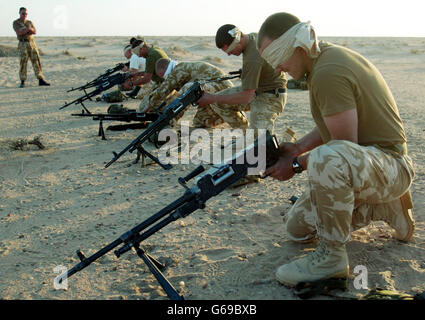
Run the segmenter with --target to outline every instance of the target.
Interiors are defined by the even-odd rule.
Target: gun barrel
[[[126,234],[125,234],[128,240],[130,235],[134,236],[131,242],[126,241],[126,243],[123,247],[113,252],[117,257],[130,250],[133,245],[141,242],[149,237],[157,231],[161,229],[177,218],[172,216],[173,213],[184,205],[184,204],[189,202],[195,198],[196,194],[192,191],[188,190],[179,198],[158,212],[135,227]],[[143,233],[141,234],[139,233],[156,222],[163,218],[166,214],[170,214],[170,216],[164,219]]]
[[[118,153],[114,153],[114,158],[108,162],[105,166],[105,168],[107,168],[113,163],[119,159],[123,154],[127,152],[127,151],[132,152],[140,145],[144,142],[157,130],[159,130],[157,128],[162,121],[163,123],[165,118],[160,116],[157,120],[150,124],[146,130],[135,139],[126,147],[120,152]]]
[[[185,194],[164,208],[135,227],[129,231],[123,234],[118,238],[89,257],[81,259],[81,262],[80,262],[66,272],[65,274],[58,278],[60,284],[65,278],[68,278],[85,268],[95,261],[115,248],[124,243],[123,247],[115,251],[120,253],[117,257],[130,250],[133,245],[142,241],[132,241],[140,236],[139,233],[162,218],[166,215],[174,211],[185,203],[193,199],[196,195],[186,192]],[[147,231],[149,233],[144,233],[144,240],[155,232],[153,227]],[[160,225],[165,222],[161,221]],[[164,221],[168,221],[165,218]]]
[[[98,251],[92,255],[84,259],[66,272],[66,273],[59,278],[58,279],[59,283],[61,283],[65,278],[69,278],[69,277],[85,268],[98,259],[112,250],[124,242],[123,241],[120,237],[114,241],[108,245]]]
[[[116,161],[124,154],[128,151],[131,153],[150,136],[150,132],[152,131],[153,124],[156,124],[156,120],[154,123],[151,123],[145,131],[135,139],[126,147],[121,151],[118,153],[112,153],[114,154],[114,158],[108,162],[105,166],[105,168],[107,168],[113,163]]]
[[[109,167],[110,165],[121,157],[126,151],[132,152],[136,149],[151,136],[156,132],[160,131],[169,123],[171,119],[175,118],[177,114],[181,113],[189,104],[194,103],[200,99],[203,93],[199,82],[195,82],[184,94],[179,97],[175,99],[169,104],[161,115],[153,122],[149,125],[145,131],[134,140],[124,149],[118,154],[114,153],[114,158],[105,165],[105,168]]]
[[[64,279],[71,276],[86,267],[99,258],[123,243],[123,246],[114,251],[117,258],[134,247],[138,256],[147,263],[149,268],[165,290],[170,298],[179,298],[174,289],[165,282],[162,274],[156,272],[157,268],[150,263],[151,259],[139,245],[143,241],[172,222],[185,217],[197,210],[205,207],[205,203],[211,198],[219,194],[225,189],[241,178],[248,174],[248,168],[254,165],[248,162],[240,163],[236,162],[239,156],[235,155],[230,162],[225,162],[218,166],[213,166],[206,172],[196,179],[194,186],[186,191],[182,196],[135,227],[121,235],[120,237],[91,256],[86,258],[81,252],[77,252],[81,261],[68,271],[61,277],[60,282]],[[266,153],[272,152],[266,158],[267,167],[276,162],[279,156],[279,147],[275,136],[272,136],[267,132],[265,141]],[[251,146],[243,151],[244,159],[247,159],[249,151],[260,147],[263,142],[258,140]],[[203,172],[203,168],[198,167],[194,171],[184,178],[188,180]]]
[[[72,101],[72,102],[67,103],[58,109],[60,109],[60,110],[65,108],[69,106],[69,105],[76,104],[80,103],[89,98],[83,99],[86,97],[81,97],[77,99]]]
[[[119,159],[128,149],[127,148],[125,149],[118,154],[116,153],[114,153],[114,155],[113,159],[110,160],[105,166],[105,168],[107,168],[113,163]]]

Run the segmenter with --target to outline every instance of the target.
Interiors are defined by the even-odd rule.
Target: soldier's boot
[[[50,83],[46,82],[44,79],[40,78],[39,81],[39,86],[50,86]]]
[[[21,81],[21,85],[20,83],[19,88],[24,88],[25,86],[25,81]]]
[[[348,258],[345,245],[330,245],[321,240],[317,248],[306,256],[279,267],[276,272],[276,278],[281,283],[288,286],[294,287],[301,283],[311,283],[319,280],[334,279],[346,279],[349,274],[349,267]]]
[[[142,87],[136,86],[135,86],[133,90],[129,93],[126,95],[132,98],[135,98],[139,92],[141,88]]]
[[[399,200],[391,202],[391,207],[386,210],[379,210],[373,212],[372,221],[382,221],[386,222],[389,226],[395,230],[394,237],[399,240],[407,242],[411,240],[414,232],[415,226],[415,221],[413,215],[413,204],[410,191],[409,189]]]

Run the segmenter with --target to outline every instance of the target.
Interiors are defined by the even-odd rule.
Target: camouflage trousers
[[[239,105],[220,105],[222,104],[211,105],[212,109],[225,121],[233,128],[250,129],[265,129],[272,133],[274,132],[274,123],[279,114],[283,112],[287,97],[287,93],[282,93],[278,95],[269,93],[263,93],[259,94],[256,94],[249,104]],[[218,92],[218,94],[223,95],[233,94],[242,91],[241,85]],[[249,121],[244,114],[243,111],[250,111],[250,116]]]
[[[334,140],[316,148],[309,155],[307,171],[308,177],[308,187],[302,195],[295,203],[285,217],[285,228],[287,236],[292,240],[301,242],[312,238],[316,235],[321,239],[331,244],[338,245],[346,243],[350,238],[350,233],[369,224],[380,212],[402,214],[401,209],[400,197],[408,191],[414,176],[414,172],[411,159],[406,155],[394,155],[373,146],[364,147],[348,141]]]
[[[210,127],[214,127],[225,122],[220,116],[220,115],[215,112],[211,106],[207,106],[202,108],[197,108],[196,114],[194,115],[193,122],[193,126],[199,128]],[[226,81],[216,82],[207,83],[202,85],[202,90],[206,92],[213,93],[223,90],[232,86],[232,83],[227,80]],[[187,82],[179,91],[175,91],[164,99],[167,105],[173,100],[180,96],[185,92],[192,86],[194,82]],[[141,110],[148,104],[149,95],[146,95],[143,99],[139,106],[139,110]],[[187,107],[184,111],[179,114],[176,118],[171,121],[173,126],[177,124],[178,120],[182,118],[185,113],[188,109]]]
[[[28,59],[30,59],[32,64],[33,68],[35,74],[38,79],[44,79],[40,58],[39,52],[37,47],[34,41],[19,41],[18,47],[18,51],[20,55],[20,63],[19,76],[21,81],[25,81],[27,78],[27,69]]]

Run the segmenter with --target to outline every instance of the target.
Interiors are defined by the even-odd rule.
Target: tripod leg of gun
[[[98,136],[101,136],[102,138],[102,140],[107,140],[105,136],[103,125],[103,123],[102,118],[99,122],[99,127]]]
[[[137,148],[138,152],[137,157],[134,163],[137,163],[139,160],[141,155],[143,163],[144,166],[144,161],[145,157],[148,157],[163,168],[164,170],[168,170],[172,168],[172,165],[168,164],[162,164],[158,158],[154,156],[150,153],[145,150],[142,146],[140,146]]]
[[[159,270],[164,270],[166,266],[163,264],[158,260],[148,253],[146,251],[145,254],[154,264]]]
[[[172,285],[165,277],[161,272],[156,265],[156,263],[152,260],[151,256],[147,255],[143,249],[137,244],[136,244],[132,247],[134,247],[138,256],[143,260],[157,280],[168,296],[171,300],[184,300],[183,296],[179,295],[175,288]]]
[[[84,110],[87,112],[87,114],[91,114],[91,113],[85,106],[82,100],[81,102],[80,102],[82,107],[83,107],[82,113],[84,114]]]
[[[90,98],[92,97],[86,92],[86,88],[83,89],[83,90],[85,94],[91,102],[92,101],[94,101]]]

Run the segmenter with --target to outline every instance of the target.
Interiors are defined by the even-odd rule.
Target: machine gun
[[[170,121],[183,111],[188,105],[196,103],[202,96],[203,92],[199,82],[195,82],[185,93],[171,102],[158,117],[157,120],[151,123],[142,134],[141,134],[119,153],[113,152],[114,156],[112,160],[108,162],[104,167],[107,168],[129,150],[130,153],[137,149],[138,153],[135,163],[139,161],[141,154],[143,157],[147,156],[166,170],[170,169],[172,165],[164,165],[154,156],[145,150],[142,145],[145,141],[168,125]]]
[[[170,299],[179,300],[184,299],[164,276],[160,270],[166,267],[147,253],[140,244],[145,240],[170,223],[176,220],[187,216],[198,209],[205,209],[205,203],[211,198],[218,195],[231,185],[250,173],[249,169],[262,171],[261,167],[267,168],[276,163],[280,155],[279,147],[275,136],[267,134],[261,136],[252,144],[234,156],[231,160],[212,166],[206,172],[202,165],[198,167],[187,176],[177,180],[185,189],[185,193],[179,198],[132,229],[124,233],[117,239],[87,258],[79,249],[77,252],[80,262],[55,279],[59,283],[85,268],[98,259],[119,246],[122,246],[113,252],[117,258],[133,248],[137,254],[147,265]],[[256,164],[250,164],[250,156],[258,155]],[[185,183],[196,177],[193,185],[190,189]]]
[[[102,136],[102,140],[106,140],[106,139],[103,127],[103,121],[137,122],[139,123],[132,125],[126,125],[125,129],[132,128],[132,129],[141,128],[145,128],[148,126],[148,122],[152,122],[158,120],[159,114],[155,112],[149,113],[140,113],[135,110],[129,110],[129,112],[122,113],[118,114],[109,113],[103,114],[89,114],[87,113],[71,114],[71,116],[86,117],[92,117],[93,120],[99,120],[99,125],[98,136]],[[124,129],[122,126],[115,126],[110,129]]]
[[[92,113],[85,107],[83,102],[87,100],[92,100],[91,98],[111,88],[116,85],[121,84],[125,82],[129,76],[123,73],[119,73],[114,75],[113,75],[102,78],[96,85],[96,89],[90,92],[87,92],[86,89],[82,89],[85,94],[81,97],[69,103],[67,103],[58,109],[63,109],[68,106],[72,104],[81,104],[83,108],[82,113],[84,113],[84,109],[88,114]]]
[[[107,168],[129,150],[130,153],[137,149],[138,151],[137,157],[134,163],[138,162],[141,156],[147,156],[166,170],[170,169],[172,165],[164,165],[158,159],[148,152],[142,147],[142,144],[169,124],[171,120],[175,118],[179,114],[190,104],[195,104],[203,96],[203,90],[201,89],[201,85],[206,83],[213,82],[222,81],[239,77],[241,76],[241,70],[230,72],[230,76],[220,77],[212,79],[196,81],[185,93],[171,102],[159,116],[157,120],[149,125],[146,130],[135,139],[119,153],[113,152],[114,158],[105,165],[105,168]]]
[[[129,67],[130,63],[131,62],[126,62],[128,63],[120,63],[118,64],[114,67],[107,70],[102,74],[93,80],[88,82],[84,85],[76,88],[72,88],[66,92],[71,92],[77,90],[86,90],[86,89],[100,85],[107,77],[118,71],[121,71],[125,66]]]

